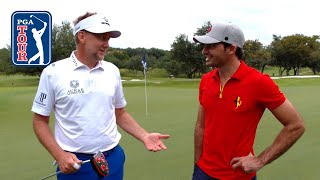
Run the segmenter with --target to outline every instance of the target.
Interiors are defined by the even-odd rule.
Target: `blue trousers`
[[[195,166],[193,174],[192,180],[220,180],[212,177],[211,177],[208,175],[200,168],[196,165]],[[256,176],[251,179],[252,180],[257,180]]]
[[[116,147],[109,151],[103,152],[104,155],[108,163],[109,171],[109,175],[104,177],[99,176],[95,170],[94,170],[92,165],[90,162],[86,163],[84,163],[78,171],[74,173],[68,174],[63,174],[61,173],[57,175],[57,179],[60,180],[123,180],[124,170],[125,155],[121,146],[117,145]],[[74,153],[77,157],[79,159],[83,161],[90,159],[93,155],[87,154],[78,153]],[[59,171],[59,167],[58,166],[57,171]]]

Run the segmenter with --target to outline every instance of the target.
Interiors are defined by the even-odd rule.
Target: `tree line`
[[[110,48],[107,53],[104,60],[108,61],[113,63],[121,69],[127,69],[134,74],[140,71],[143,72],[143,67],[141,63],[143,54],[146,54],[148,70],[156,68],[165,69],[168,75],[172,76],[192,78],[199,77],[204,73],[210,71],[210,68],[205,66],[205,58],[201,53],[203,45],[189,41],[187,34],[180,34],[174,40],[169,51],[155,48],[148,49],[142,48],[128,48],[124,49],[118,48]],[[244,56],[243,60],[249,65],[263,72],[267,65],[277,67],[279,71],[279,76],[285,75],[289,75],[289,71],[293,70],[294,75],[299,75],[300,68],[310,68],[314,74],[320,72],[320,35],[307,36],[300,34],[296,34],[283,37],[274,35],[271,44],[266,46],[257,40],[246,40],[244,47]],[[52,29],[52,62],[69,57],[72,51],[76,49],[75,45],[72,26],[69,22],[65,21],[60,25],[55,24]],[[0,49],[0,73],[9,75],[19,73],[29,75],[40,75],[44,67],[26,67],[16,66],[11,63],[10,47],[8,44],[7,47]],[[208,21],[203,24],[203,26],[197,29],[194,35],[205,35],[212,24]]]

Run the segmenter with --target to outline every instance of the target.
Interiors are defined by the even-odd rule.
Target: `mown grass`
[[[193,164],[193,131],[196,118],[198,102],[197,97],[199,79],[193,80],[174,78],[151,78],[147,80],[148,114],[146,114],[144,82],[123,81],[124,90],[128,104],[126,109],[147,131],[171,134],[171,139],[165,140],[168,150],[156,153],[146,151],[143,145],[132,137],[120,130],[123,136],[121,142],[126,153],[125,180],[184,180],[191,179]],[[0,179],[17,180],[15,179],[31,180],[38,179],[54,171],[52,164],[53,159],[37,140],[32,129],[32,114],[30,110],[37,87],[39,77],[17,76],[6,77],[0,76],[0,83],[0,140],[1,144],[0,149],[1,154],[0,169]],[[305,120],[306,132],[302,138],[284,155],[258,172],[258,180],[280,179],[301,180],[307,179],[312,180],[319,179],[317,164],[320,160],[318,153],[320,149],[318,141],[320,123],[319,119],[320,115],[319,106],[320,78],[312,78],[308,79],[283,79],[275,80],[288,99],[292,102]],[[270,145],[282,127],[280,123],[276,121],[270,112],[266,111],[258,127],[254,151],[258,154]],[[51,127],[53,127],[53,121],[51,117]]]

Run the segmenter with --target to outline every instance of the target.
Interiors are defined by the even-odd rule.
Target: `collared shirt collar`
[[[240,60],[240,65],[237,70],[231,77],[230,79],[236,79],[240,80],[244,77],[245,77],[247,73],[246,72],[248,71],[245,71],[249,68],[248,67],[243,60]],[[217,79],[219,79],[219,74],[218,70],[217,70],[213,72],[212,77],[212,78]]]
[[[75,51],[73,51],[70,56],[71,59],[73,64],[74,70],[78,69],[78,68],[86,66],[87,67],[86,65],[80,62],[77,58],[75,54]],[[94,68],[92,68],[92,70],[101,68],[103,71],[104,69],[102,65],[102,61],[101,63],[102,60],[98,61],[98,62]]]

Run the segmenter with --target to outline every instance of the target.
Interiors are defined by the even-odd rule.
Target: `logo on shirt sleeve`
[[[47,98],[47,94],[46,93],[42,93],[42,91],[35,101],[36,103],[42,105],[42,106],[46,106],[46,104],[44,104],[44,100]]]

